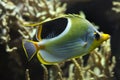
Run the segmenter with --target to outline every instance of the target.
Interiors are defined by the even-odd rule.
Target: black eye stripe
[[[98,40],[100,39],[100,34],[96,33],[93,35],[95,35],[95,39]]]

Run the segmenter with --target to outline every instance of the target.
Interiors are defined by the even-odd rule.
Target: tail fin
[[[29,61],[32,59],[37,52],[37,42],[32,41],[28,40],[23,40],[22,44],[27,58],[28,58]]]

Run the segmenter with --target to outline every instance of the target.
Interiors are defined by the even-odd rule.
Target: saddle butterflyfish
[[[95,28],[93,24],[92,24],[87,20],[79,15],[67,15],[63,16],[50,20],[39,23],[34,24],[31,26],[39,26],[37,30],[36,37],[38,41],[24,40],[23,41],[23,47],[25,51],[25,53],[28,59],[31,60],[35,54],[36,55],[37,55],[38,60],[43,64],[50,65],[64,61],[68,59],[75,58],[81,56],[82,56],[88,53],[97,47],[104,41],[110,38],[110,35],[102,33],[101,33]]]

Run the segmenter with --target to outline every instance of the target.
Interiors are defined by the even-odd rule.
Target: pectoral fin
[[[83,47],[86,47],[88,43],[86,42],[84,42]]]

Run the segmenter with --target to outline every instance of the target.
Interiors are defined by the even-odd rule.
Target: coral
[[[26,80],[30,80],[29,69],[26,69],[26,74],[25,72],[26,77],[25,75]]]
[[[111,9],[114,11],[118,13],[120,13],[120,2],[118,1],[113,1],[113,6],[115,6]]]

